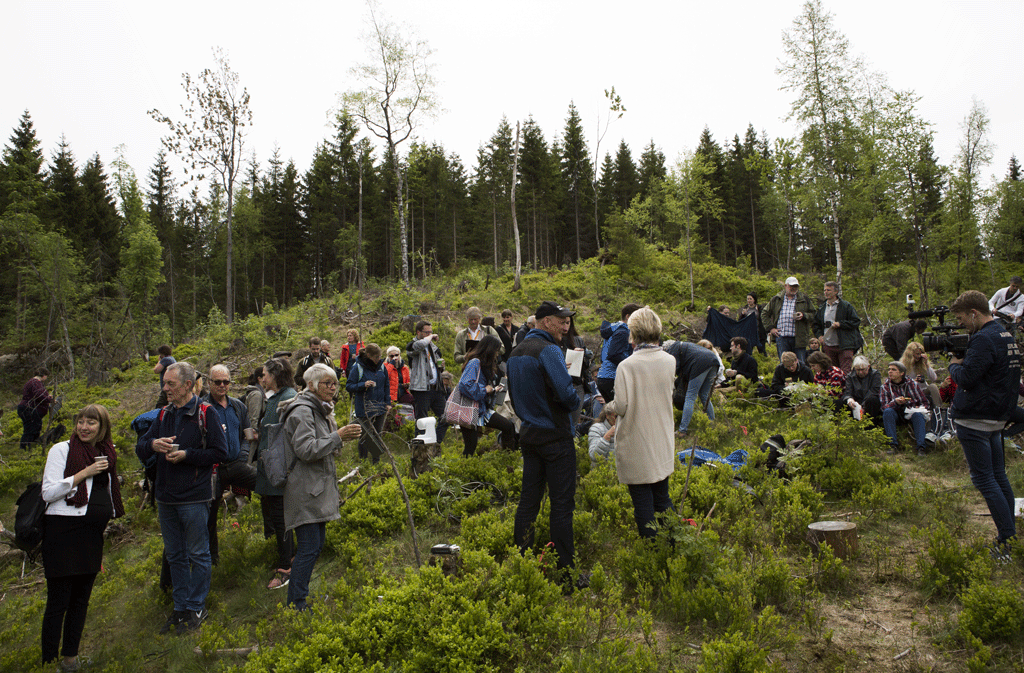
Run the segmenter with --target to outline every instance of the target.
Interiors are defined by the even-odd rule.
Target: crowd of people
[[[160,348],[161,399],[135,449],[148,471],[164,544],[165,575],[160,584],[170,590],[174,608],[159,632],[193,632],[205,621],[212,568],[217,562],[217,511],[224,492],[257,493],[266,537],[277,542],[267,590],[287,589],[287,604],[305,610],[312,571],[324,543],[326,523],[340,517],[335,461],[344,441],[357,441],[357,456],[377,462],[382,454],[378,436],[397,407],[406,404],[415,420],[434,414],[439,445],[454,424],[461,430],[464,456],[475,456],[483,429],[497,430],[501,446],[523,456],[522,487],[514,524],[514,542],[524,553],[533,548],[535,523],[545,491],[549,499],[550,535],[567,592],[587,586],[589,576],[575,569],[573,522],[576,482],[576,436],[585,435],[592,461],[613,459],[620,482],[628,487],[640,536],[655,536],[659,518],[674,508],[667,485],[677,462],[676,441],[688,435],[697,406],[713,421],[715,387],[785,406],[791,384],[816,384],[834,411],[883,426],[893,452],[900,449],[899,424],[908,424],[918,454],[926,452],[930,439],[957,434],[975,484],[988,504],[998,531],[997,554],[1014,539],[1013,494],[1005,474],[1002,436],[1024,429],[1019,348],[997,315],[1013,309],[1008,322],[1015,328],[1024,313],[1018,277],[990,302],[980,292],[965,292],[949,309],[971,335],[969,348],[949,359],[948,377],[942,382],[922,345],[910,339],[928,326],[909,320],[886,331],[882,345],[891,358],[883,377],[864,354],[859,315],[833,282],[823,285],[824,300],[816,306],[793,276],[763,307],[752,292],[736,315],[757,321],[751,339],[737,335],[728,340],[728,364],[712,343],[665,340],[660,317],[648,306],[626,303],[614,322],[602,322],[599,365],[575,328],[575,311],[546,300],[519,327],[506,309],[498,326],[473,306],[455,340],[452,359],[462,368],[457,380],[446,368],[438,336],[427,319],[418,321],[405,348],[362,341],[359,331],[351,328],[336,360],[328,342],[313,336],[293,369],[290,353],[277,353],[248,376],[241,396],[231,397],[232,371],[221,363],[208,369],[209,392],[202,396],[203,377],[189,362],[176,362],[168,345]],[[90,593],[102,556],[102,534],[108,520],[123,514],[108,412],[101,405],[89,405],[75,416],[73,438],[49,449],[43,486],[48,525],[44,548],[48,597],[43,626],[43,659],[74,671]],[[42,418],[53,399],[44,388],[49,372],[41,368],[26,385],[19,413],[24,423],[23,447],[38,440]],[[284,428],[293,456],[285,485],[271,484],[262,460],[276,427]],[[769,380],[761,381],[753,349],[763,354],[773,340],[779,360]],[[340,393],[350,395],[355,422],[339,427],[334,416]],[[456,421],[451,412],[453,399],[472,412]]]

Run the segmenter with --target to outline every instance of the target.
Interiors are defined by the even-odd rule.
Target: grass
[[[317,671],[321,670],[496,671],[910,671],[1019,670],[1024,647],[1020,632],[1001,632],[999,615],[1014,615],[1024,574],[1024,553],[1018,550],[1011,565],[995,566],[983,548],[994,532],[986,507],[971,484],[956,441],[921,459],[909,454],[888,457],[880,433],[846,421],[837,424],[815,409],[780,412],[734,396],[717,406],[715,423],[696,413],[691,427],[700,444],[724,455],[743,447],[751,458],[738,476],[711,466],[692,470],[686,502],[680,500],[687,467],[679,465],[669,485],[680,514],[698,525],[669,519],[659,544],[643,543],[636,534],[629,498],[610,464],[592,465],[580,444],[575,534],[580,566],[595,573],[592,588],[566,597],[548,578],[550,557],[539,560],[548,536],[546,503],[537,522],[537,547],[523,558],[510,545],[522,466],[516,456],[496,450],[465,460],[458,432],[451,432],[433,472],[405,483],[416,515],[417,547],[425,560],[436,542],[460,544],[462,569],[451,577],[426,564],[417,570],[403,503],[390,470],[358,460],[352,443],[338,461],[339,476],[358,464],[363,475],[388,474],[344,503],[341,520],[328,525],[327,543],[313,574],[314,614],[300,616],[282,607],[287,591],[267,591],[275,543],[264,539],[257,500],[220,519],[220,564],[213,570],[209,620],[197,636],[156,635],[172,606],[157,586],[161,548],[158,522],[136,486],[141,476],[128,424],[157,394],[149,363],[138,362],[101,387],[65,386],[67,410],[97,399],[117,400],[111,407],[128,514],[108,544],[91,603],[82,650],[97,671]],[[357,325],[365,341],[405,343],[395,322],[407,313],[430,316],[448,352],[469,301],[495,315],[510,290],[510,279],[479,276],[460,294],[457,280],[440,278],[406,293],[383,287],[317,304],[250,319],[178,350],[201,367],[222,359],[241,377],[271,349],[298,349],[312,329],[339,345],[348,326]],[[0,670],[40,672],[38,635],[46,596],[41,569],[10,552],[0,556]],[[42,467],[42,453],[22,454],[15,443],[21,428],[9,419],[0,446],[0,521],[10,525],[18,492]],[[849,560],[812,556],[803,535],[810,520],[846,519],[858,524],[860,553]],[[759,443],[775,433],[812,440],[808,449],[788,462],[793,477],[788,481],[766,471]],[[590,284],[594,268],[568,279],[544,273],[530,276],[514,305],[526,308],[569,284]],[[508,499],[493,501],[489,490],[437,503],[442,486],[477,481],[491,483]],[[1013,487],[1024,493],[1024,467],[1017,452],[1008,452],[1008,469]],[[726,271],[713,272],[719,287],[745,286]],[[580,324],[596,325],[601,315],[583,306]],[[403,448],[396,457],[403,477],[408,474],[409,453]],[[758,357],[761,373],[771,375],[775,359]],[[600,304],[613,308],[625,298],[611,292]],[[246,345],[228,350],[221,346],[239,337]],[[347,418],[349,404],[343,397],[337,416]],[[223,651],[259,647],[245,656]],[[629,286],[615,277],[609,287]],[[342,485],[342,498],[356,486]]]

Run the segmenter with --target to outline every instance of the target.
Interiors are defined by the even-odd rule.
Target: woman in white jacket
[[[604,408],[618,417],[615,439],[615,460],[619,482],[627,485],[634,507],[634,516],[641,536],[654,538],[656,531],[653,525],[658,515],[674,507],[669,495],[669,480],[676,463],[672,396],[676,364],[675,358],[660,347],[661,321],[654,311],[646,306],[633,312],[628,321],[632,355],[620,363],[616,371],[614,400]]]
[[[42,485],[42,497],[47,504],[42,552],[47,586],[47,601],[42,624],[42,659],[44,663],[55,661],[60,653],[59,671],[75,671],[83,666],[77,656],[93,584],[102,562],[103,536],[108,520],[124,515],[117,472],[117,454],[111,440],[111,426],[108,411],[100,404],[85,406],[75,417],[75,427],[71,440],[54,445],[48,453]]]

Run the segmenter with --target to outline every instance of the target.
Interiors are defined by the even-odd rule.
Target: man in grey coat
[[[415,337],[407,346],[407,362],[410,369],[410,390],[414,399],[414,416],[417,420],[426,417],[431,411],[438,419],[436,434],[438,444],[442,444],[449,425],[443,420],[444,410],[448,394],[441,379],[444,368],[444,361],[437,345],[438,335],[433,333],[431,322],[421,320],[415,327]]]
[[[342,440],[358,439],[362,431],[358,424],[347,425],[339,429],[335,421],[333,400],[338,388],[338,380],[334,368],[317,362],[305,371],[306,389],[294,398],[282,412],[282,420],[293,455],[287,459],[291,468],[284,490],[284,514],[286,530],[295,530],[297,544],[288,587],[288,603],[300,611],[305,610],[313,568],[325,541],[326,522],[340,518],[338,489],[334,455],[342,446]]]

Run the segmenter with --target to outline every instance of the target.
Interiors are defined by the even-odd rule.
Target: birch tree
[[[423,117],[432,116],[437,110],[436,84],[430,62],[432,50],[426,42],[415,37],[387,18],[374,0],[368,0],[370,30],[364,37],[368,59],[366,63],[354,66],[349,72],[362,87],[349,90],[340,95],[340,107],[361,122],[369,131],[387,144],[391,164],[397,183],[397,210],[399,222],[402,280],[408,286],[410,276],[403,180],[397,147],[410,137]]]

